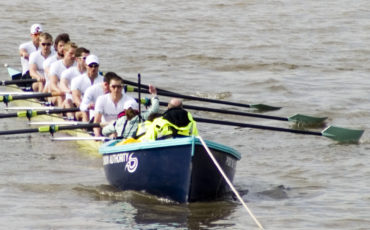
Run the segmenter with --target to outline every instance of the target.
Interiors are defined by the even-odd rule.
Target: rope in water
[[[224,172],[213,155],[204,141],[201,136],[197,136],[201,142],[205,149],[215,165],[218,169],[221,174],[224,178],[232,190],[244,207],[255,222],[260,229],[264,229],[260,222],[257,219],[245,203],[233,185]]]

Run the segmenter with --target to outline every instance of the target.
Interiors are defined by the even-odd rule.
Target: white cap
[[[97,56],[92,54],[91,54],[87,56],[86,61],[85,61],[87,65],[89,65],[93,63],[99,64],[99,61]]]
[[[134,110],[139,110],[139,106],[137,102],[134,100],[130,100],[126,102],[125,103],[123,109],[126,110],[130,108],[132,108]]]
[[[38,34],[42,32],[43,30],[41,25],[39,24],[33,24],[30,29],[30,33],[33,34]]]

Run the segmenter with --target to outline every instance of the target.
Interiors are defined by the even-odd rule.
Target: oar
[[[40,98],[49,97],[60,96],[63,94],[59,93],[35,93],[35,94],[17,95],[6,95],[0,96],[0,102],[4,102],[7,106],[8,102],[16,100],[22,100],[27,99]]]
[[[325,129],[321,132],[308,131],[302,130],[291,129],[259,125],[243,123],[233,122],[228,121],[216,120],[201,118],[194,118],[195,121],[200,122],[215,124],[233,126],[244,127],[258,129],[277,131],[283,132],[287,132],[299,134],[310,135],[322,136],[330,138],[339,142],[348,143],[357,143],[363,134],[364,130],[357,130],[338,127],[334,126],[330,126]]]
[[[21,117],[26,117],[29,119],[36,116],[41,115],[51,114],[55,114],[69,112],[75,112],[79,111],[79,108],[74,108],[58,109],[52,108],[54,109],[45,110],[41,110],[41,111],[29,109],[30,110],[21,111],[13,113],[0,114],[0,119],[2,118]]]
[[[115,138],[104,137],[102,136],[98,137],[94,136],[88,137],[73,137],[67,136],[69,137],[51,137],[51,140],[56,141],[89,141],[93,140],[100,141],[107,141],[112,140]]]
[[[219,100],[211,99],[185,95],[169,91],[157,88],[157,92],[159,95],[172,97],[176,97],[185,99],[194,100],[213,103],[220,104],[235,106],[240,107],[251,108],[256,109],[262,111],[269,111],[278,110],[282,108],[263,104],[247,104],[232,102]],[[126,80],[125,79],[123,83],[131,85],[138,86],[138,84],[137,83]],[[128,87],[127,89],[129,90],[133,90],[137,93],[138,88],[132,88]],[[147,85],[141,84],[142,88],[148,89],[150,87]],[[143,90],[140,91],[144,93],[149,93],[148,90],[141,89]]]
[[[90,124],[83,124],[77,125],[63,126],[53,125],[47,126],[43,126],[36,128],[27,129],[13,130],[0,131],[0,135],[9,135],[16,134],[35,133],[47,133],[47,132],[52,134],[58,131],[68,130],[79,129],[85,129],[97,127],[101,127],[99,123],[92,123]]]
[[[12,85],[16,84],[31,83],[37,82],[37,79],[24,79],[22,80],[6,80],[0,81],[0,86]]]
[[[203,107],[188,105],[183,105],[183,108],[188,109],[211,112],[226,114],[244,116],[267,119],[283,121],[294,122],[299,126],[315,126],[322,125],[327,118],[328,117],[316,117],[300,114],[296,114],[292,116],[285,118],[287,117],[282,117],[267,115],[252,113],[235,111],[220,109],[211,108]],[[141,103],[147,106],[150,105],[150,100],[145,99],[141,99]],[[160,102],[159,104],[162,106],[167,106],[167,102]]]
[[[292,116],[288,117],[283,117],[267,115],[252,113],[235,111],[220,109],[211,108],[195,106],[191,105],[183,105],[183,108],[188,109],[202,111],[212,112],[225,114],[234,115],[245,116],[259,118],[275,120],[281,121],[294,122],[300,126],[315,126],[323,124],[323,122],[328,118],[326,117],[316,117],[300,114],[296,114]],[[167,106],[167,103],[163,102],[159,102],[161,106]]]

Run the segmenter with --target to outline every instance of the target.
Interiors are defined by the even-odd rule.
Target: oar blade
[[[294,122],[299,126],[314,126],[323,125],[327,117],[316,117],[300,114],[296,114],[288,118],[288,121]]]
[[[21,72],[15,69],[8,66],[6,66],[8,73],[12,78],[14,81],[13,76],[15,76],[21,74]]]
[[[342,143],[357,143],[363,134],[364,132],[364,130],[360,130],[350,129],[333,126],[329,126],[329,127],[322,131],[322,135]]]
[[[251,104],[250,107],[251,108],[261,111],[272,111],[281,109],[281,107],[272,106],[264,104]]]

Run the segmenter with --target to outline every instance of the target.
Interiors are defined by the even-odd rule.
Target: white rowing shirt
[[[63,59],[61,59],[51,64],[49,72],[49,76],[53,76],[56,75],[58,77],[59,81],[62,73],[62,72],[69,68],[70,68],[77,65],[75,61],[72,66],[68,67],[66,67],[63,61]]]
[[[83,73],[80,72],[77,65],[72,67],[71,67],[65,70],[61,73],[61,75],[60,79],[66,79],[68,82],[68,88],[71,89],[71,83],[73,79],[83,74]],[[66,96],[67,99],[72,99],[72,95],[69,93],[67,93]]]
[[[105,94],[104,92],[103,85],[101,84],[94,84],[94,85],[89,87],[84,93],[82,101],[80,105],[80,110],[83,111],[87,111],[88,109],[88,105],[91,103],[95,104],[97,100],[98,97]],[[124,89],[122,89],[122,95],[126,94],[125,93]]]
[[[86,90],[83,96],[83,98],[80,105],[80,110],[83,111],[88,111],[88,106],[90,103],[94,103],[94,105],[96,101],[99,96],[104,95],[104,92],[102,84],[94,84]]]
[[[103,95],[98,97],[95,106],[95,113],[99,113],[103,115],[102,116],[105,122],[109,122],[117,119],[118,114],[123,111],[124,105],[127,101],[132,100],[136,101],[135,100],[134,98],[128,95],[124,94],[123,93],[122,98],[118,101],[117,105],[114,104],[111,97],[111,94],[105,94]]]
[[[71,86],[71,90],[78,90],[81,92],[81,96],[83,96],[85,92],[90,86],[101,83],[104,81],[104,77],[102,75],[98,74],[98,75],[94,80],[92,83],[91,80],[88,76],[86,72],[85,73],[73,79],[72,78]]]
[[[44,71],[43,64],[45,60],[49,57],[53,56],[55,52],[55,51],[52,50],[48,57],[45,58],[41,53],[41,50],[39,50],[37,51],[32,53],[29,58],[29,65],[34,64],[36,64],[37,71],[40,75],[45,76]]]
[[[23,43],[19,46],[19,50],[24,49],[28,52],[29,56],[34,52],[37,51],[37,49],[33,43],[34,42],[31,41]],[[22,75],[26,73],[29,69],[29,60],[24,58],[25,57],[21,57],[22,73]],[[42,50],[41,49],[41,47],[39,47],[38,50]]]

